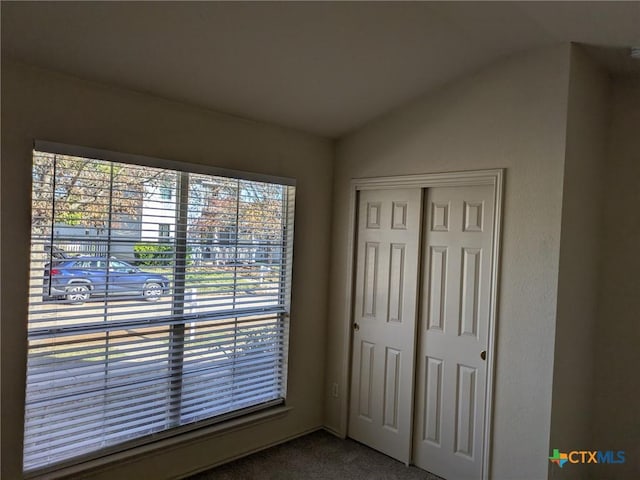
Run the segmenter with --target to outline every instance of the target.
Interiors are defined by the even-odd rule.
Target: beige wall
[[[349,199],[350,178],[506,167],[506,182],[497,335],[497,348],[491,471],[495,479],[541,479],[547,475],[555,326],[570,50],[568,44],[516,56],[492,66],[432,93],[411,105],[391,113],[339,142],[335,166],[332,245],[331,300],[328,320],[327,391],[333,382],[340,384],[340,392],[346,392],[349,366],[345,356],[350,344],[343,328],[347,322],[345,301],[346,283]],[[326,425],[343,434],[346,430],[346,415],[341,398],[326,397]]]
[[[605,182],[604,220],[602,254],[602,283],[596,347],[596,418],[594,435],[594,448],[605,450],[626,450],[627,464],[613,465],[598,470],[594,478],[640,479],[640,377],[638,370],[640,359],[640,217],[637,210],[640,203],[640,77],[615,79],[612,83],[611,125]]]
[[[606,151],[609,115],[609,79],[607,74],[596,67],[579,47],[573,47],[571,58],[566,149],[562,206],[562,223],[558,288],[550,446],[564,452],[575,450],[593,449],[592,436],[595,356],[594,355],[598,299],[603,202],[604,197],[602,181]],[[572,465],[562,469],[549,463],[550,478],[569,478],[580,479],[588,477],[593,465]]]
[[[297,190],[289,376],[288,404],[293,409],[284,416],[241,431],[207,439],[128,464],[120,464],[116,469],[94,478],[171,478],[318,427],[322,425],[324,354],[329,242],[329,227],[333,145],[330,141],[285,129],[230,117],[136,93],[91,83],[2,60],[2,127],[1,218],[2,298],[1,311],[2,399],[2,469],[0,477],[7,480],[21,478],[21,446],[26,348],[26,314],[30,208],[30,165],[33,140],[39,139],[229,168],[297,178]]]

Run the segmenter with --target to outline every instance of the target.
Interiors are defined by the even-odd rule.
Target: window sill
[[[156,441],[120,452],[107,455],[103,457],[45,473],[25,474],[24,480],[54,480],[107,471],[114,466],[129,463],[163,454],[170,451],[207,440],[213,437],[245,429],[286,415],[293,408],[284,405],[280,405],[215,424]]]

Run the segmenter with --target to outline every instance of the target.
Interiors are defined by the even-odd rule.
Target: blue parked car
[[[48,301],[62,299],[73,304],[81,304],[87,301],[91,296],[140,296],[149,301],[157,301],[161,296],[169,293],[170,280],[165,276],[157,273],[144,271],[124,261],[113,258],[82,256],[54,260],[49,264],[45,264],[43,300]]]

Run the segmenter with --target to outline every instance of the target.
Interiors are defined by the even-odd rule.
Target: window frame
[[[162,240],[166,240],[170,239],[171,235],[171,224],[167,223],[159,223],[158,226],[158,239],[162,241]]]
[[[172,192],[170,187],[166,186],[162,186],[160,187],[159,188],[159,193],[161,201],[171,201],[173,197]]]
[[[272,405],[259,405],[164,430],[147,437],[142,437],[100,450],[95,453],[84,454],[43,467],[39,467],[23,472],[26,478],[36,477],[46,473],[60,471],[78,471],[83,465],[93,463],[106,463],[113,454],[121,455],[134,454],[142,448],[169,442],[180,442],[183,436],[200,432],[204,434],[209,432],[222,430],[282,413],[290,409],[286,404],[286,394],[284,401],[272,402]],[[34,141],[34,150],[54,154],[75,156],[93,159],[173,170],[179,172],[227,177],[233,179],[263,182],[295,187],[296,179],[227,169],[222,168],[110,151],[45,141]],[[286,278],[281,279],[281,284],[289,282],[285,289],[287,310],[283,315],[285,325],[283,362],[285,366],[283,384],[285,394],[287,383],[288,343],[289,339],[288,330],[291,295],[291,285],[294,243],[293,232],[294,219],[292,214],[286,232],[287,240],[291,246],[287,251],[286,266]],[[289,201],[293,207],[295,201],[295,197]],[[161,241],[167,237],[158,237]]]

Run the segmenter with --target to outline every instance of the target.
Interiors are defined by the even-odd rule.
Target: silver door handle
[[[360,328],[358,323],[354,323],[353,326],[354,331],[359,331]]]

